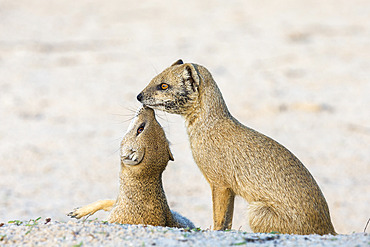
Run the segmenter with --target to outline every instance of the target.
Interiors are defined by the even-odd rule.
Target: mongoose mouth
[[[151,107],[163,107],[166,105],[163,103],[143,103],[144,106]]]
[[[147,104],[143,104],[144,106],[152,108],[152,109],[163,110],[165,111],[168,110],[167,104],[162,103],[156,104],[149,103]]]
[[[152,103],[144,104],[144,106],[147,106],[151,108],[165,111],[170,112],[171,112],[179,108],[178,104],[176,102],[172,101],[166,101],[168,102],[160,103]]]

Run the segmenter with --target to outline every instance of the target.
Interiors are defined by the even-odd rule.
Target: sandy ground
[[[277,140],[297,155],[315,177],[327,199],[335,229],[340,233],[362,232],[370,214],[370,2],[366,1],[288,1],[209,1],[116,1],[12,1],[0,0],[0,222],[51,217],[55,221],[68,221],[67,213],[74,208],[100,199],[115,198],[118,190],[119,154],[119,143],[138,104],[136,96],[154,76],[179,58],[204,65],[212,72],[233,115],[243,123]],[[171,208],[190,218],[196,225],[206,229],[212,225],[212,207],[209,187],[192,159],[182,117],[157,112],[171,145],[176,162],[170,162],[164,174],[164,186]],[[248,231],[245,202],[239,198],[236,205],[233,228]],[[103,220],[108,216],[105,212],[95,216]]]
[[[186,229],[133,225],[128,225],[110,224],[98,221],[72,222],[63,223],[51,221],[45,224],[45,219],[40,219],[36,221],[25,222],[19,225],[18,222],[3,225],[0,229],[0,240],[1,246],[66,246],[70,247],[91,246],[178,246],[207,246],[212,247],[235,246],[256,246],[260,247],[283,246],[289,247],[304,246],[313,246],[318,247],[331,246],[344,246],[369,247],[370,235],[366,233],[357,233],[346,235],[324,235],[326,236],[312,235],[264,234],[258,233],[249,233],[242,231],[218,231],[194,229],[190,230]]]

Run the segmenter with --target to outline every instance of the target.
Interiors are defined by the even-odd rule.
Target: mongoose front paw
[[[122,163],[126,164],[127,165],[135,165],[139,164],[142,160],[144,155],[142,151],[133,149],[127,149],[121,151],[121,159]]]
[[[69,217],[79,219],[85,216],[90,214],[90,213],[85,211],[83,208],[75,208],[74,210],[67,214],[67,216],[71,216]]]

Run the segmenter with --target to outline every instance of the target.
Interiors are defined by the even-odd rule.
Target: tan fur
[[[121,143],[121,159],[120,188],[117,200],[101,200],[75,210],[67,215],[77,218],[93,214],[99,210],[103,210],[110,211],[108,221],[112,223],[131,224],[139,224],[159,226],[194,228],[193,224],[185,218],[181,218],[176,212],[171,212],[168,205],[162,184],[162,174],[166,167],[169,160],[173,160],[169,145],[163,130],[155,118],[154,111],[146,107],[142,107],[138,111]],[[142,133],[138,133],[139,127],[143,127]]]
[[[268,232],[277,231],[282,233],[301,234],[335,234],[326,201],[319,187],[312,176],[302,163],[287,149],[272,139],[258,132],[243,125],[234,118],[228,110],[221,93],[210,73],[205,67],[191,63],[184,64],[179,60],[154,78],[150,83],[137,97],[139,101],[148,106],[168,112],[182,115],[185,120],[193,157],[212,189],[214,229],[218,230],[231,228],[235,194],[241,196],[249,203],[248,211],[250,227],[255,232]],[[164,90],[159,87],[163,83],[168,84],[168,88]]]

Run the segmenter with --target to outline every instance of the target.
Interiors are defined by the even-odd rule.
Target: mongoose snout
[[[331,221],[327,203],[317,183],[305,166],[286,148],[272,139],[242,124],[231,115],[219,89],[210,72],[203,66],[179,60],[154,77],[151,81],[137,97],[140,102],[150,107],[171,113],[179,114],[184,117],[193,157],[198,166],[210,185],[212,191],[214,230],[231,229],[235,195],[242,196],[248,203],[249,225],[254,232],[270,232],[274,231],[292,234],[336,234]]]
[[[142,93],[141,93],[137,95],[137,99],[140,103],[141,102],[143,97]]]

